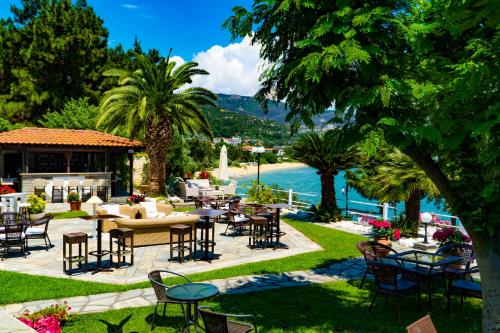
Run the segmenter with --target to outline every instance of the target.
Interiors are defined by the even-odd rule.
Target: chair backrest
[[[82,186],[85,187],[90,187],[94,185],[94,181],[91,179],[84,179]]]
[[[68,186],[71,187],[79,187],[80,185],[80,181],[77,179],[70,179],[68,182]]]
[[[437,333],[430,316],[428,315],[427,315],[416,321],[407,327],[407,332],[410,333]]]
[[[471,262],[475,260],[475,254],[472,245],[468,244],[449,244],[439,248],[435,253],[444,256],[456,256],[460,257],[460,264],[463,269],[468,269],[471,263]]]
[[[63,187],[64,185],[64,180],[62,179],[54,179],[52,185],[54,188],[57,187]]]
[[[373,242],[365,241],[361,241],[356,244],[356,248],[363,254],[365,261],[375,260],[377,259],[375,251],[373,247],[368,243],[372,243]]]
[[[205,328],[205,333],[229,333],[227,316],[225,314],[209,311],[202,309],[198,309],[199,313],[202,318]]]
[[[41,178],[37,178],[35,179],[34,179],[33,183],[34,187],[41,188],[46,186],[47,184],[47,180]]]
[[[375,281],[378,286],[384,289],[387,289],[387,286],[390,286],[397,290],[397,280],[400,270],[397,266],[376,261],[367,261],[367,265],[369,266],[375,277]]]
[[[167,299],[166,290],[170,287],[164,283],[162,278],[162,274],[167,275],[172,275],[183,278],[187,282],[191,282],[188,278],[181,274],[174,272],[166,270],[155,270],[148,273],[148,278],[151,283],[157,299],[157,301]]]
[[[16,224],[19,222],[23,220],[23,218],[22,214],[14,212],[7,212],[1,214],[1,220],[2,224],[6,225],[11,224]]]
[[[4,231],[5,236],[4,240],[9,241],[22,241],[24,234],[25,229],[25,225],[23,224],[7,224],[2,228],[4,228],[3,233]]]
[[[49,223],[52,220],[53,216],[49,216],[51,215],[43,217],[38,220],[34,221],[36,226],[43,226],[45,231],[46,232],[47,232]]]

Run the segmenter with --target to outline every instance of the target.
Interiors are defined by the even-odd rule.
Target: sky
[[[126,48],[130,48],[136,35],[145,51],[151,48],[159,49],[162,54],[166,56],[170,48],[173,48],[174,59],[179,62],[190,61],[197,61],[201,67],[209,72],[209,76],[196,78],[194,83],[210,89],[217,93],[235,94],[247,96],[254,95],[258,88],[258,77],[262,69],[263,63],[259,56],[259,45],[251,45],[248,38],[241,40],[231,41],[229,32],[221,29],[221,25],[227,17],[231,16],[231,8],[235,6],[251,7],[252,0],[91,0],[86,1],[104,21],[104,25],[109,31],[108,45],[112,47],[121,44]],[[0,0],[0,17],[6,17],[11,15],[9,8],[11,4],[19,4],[20,0]]]

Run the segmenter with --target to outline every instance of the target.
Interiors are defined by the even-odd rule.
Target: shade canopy
[[[225,145],[223,145],[220,152],[219,165],[219,167],[216,174],[216,177],[221,180],[228,180],[229,178],[228,164],[227,153],[227,149]]]
[[[95,195],[91,197],[90,196],[89,200],[86,201],[86,203],[93,204],[101,204],[104,202],[97,196]]]

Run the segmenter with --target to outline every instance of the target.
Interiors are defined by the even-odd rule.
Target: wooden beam
[[[129,178],[130,182],[129,187],[129,195],[132,195],[133,193],[133,183],[134,179],[133,174],[133,167],[134,161],[133,152],[128,152],[129,166]]]

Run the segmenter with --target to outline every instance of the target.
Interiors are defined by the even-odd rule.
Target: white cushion
[[[156,202],[142,202],[141,201],[140,206],[145,208],[146,210],[146,214],[148,218],[150,217],[155,218],[158,213],[157,210],[156,206]]]
[[[45,231],[45,229],[44,228],[34,227],[30,227],[26,229],[26,234],[29,235],[39,235],[44,233]]]
[[[5,233],[1,234],[0,233],[0,238],[1,240],[5,240]],[[24,239],[25,237],[25,233],[22,233],[21,239]],[[11,237],[10,239],[12,239]]]
[[[250,219],[241,214],[237,214],[239,215],[235,215],[234,218],[235,222],[238,223],[250,221],[248,220]]]
[[[107,213],[111,215],[118,215],[120,214],[119,209],[119,205],[104,205],[100,206],[102,209],[106,210]]]

